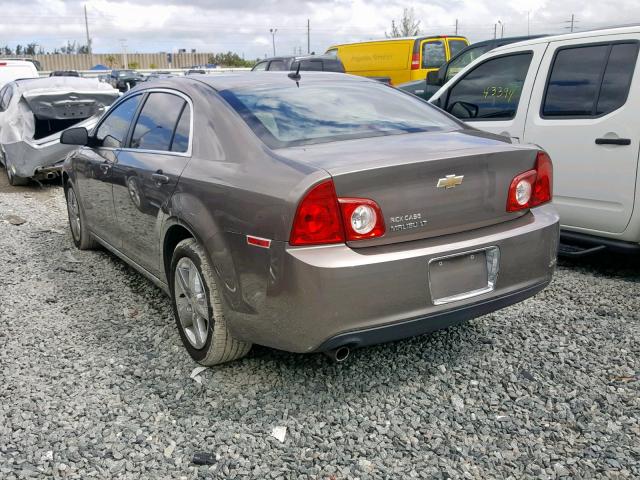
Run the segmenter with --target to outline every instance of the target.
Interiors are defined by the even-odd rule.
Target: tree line
[[[66,45],[52,50],[46,50],[41,46],[34,42],[24,45],[18,44],[12,49],[8,44],[0,48],[0,55],[9,56],[26,56],[50,54],[89,54],[89,46],[73,42],[68,41]],[[236,53],[229,51],[225,53],[217,53],[209,57],[208,63],[231,67],[252,67],[258,60],[246,60]],[[115,56],[112,62],[115,63]]]
[[[59,48],[55,48],[52,50],[47,50],[38,44],[34,42],[26,44],[27,45],[18,44],[12,49],[8,44],[0,48],[0,54],[8,56],[13,55],[21,56],[26,55],[60,54],[89,54],[89,47],[80,43],[68,41],[67,44]]]

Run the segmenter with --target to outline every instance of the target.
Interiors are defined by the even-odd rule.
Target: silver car
[[[94,126],[99,116],[120,95],[118,91],[94,79],[71,77],[47,77],[49,78],[21,79],[9,83],[0,89],[0,163],[6,167],[6,172],[10,185],[25,185],[31,177],[36,179],[56,177],[66,156],[73,148],[59,143],[61,131],[69,127],[82,125],[89,129]]]
[[[178,329],[188,353],[204,366],[242,358],[254,343],[294,352],[329,352],[336,360],[344,360],[354,348],[418,335],[458,323],[523,300],[542,290],[553,277],[558,239],[558,216],[550,203],[552,195],[552,164],[546,153],[532,146],[511,145],[503,138],[473,130],[420,99],[365,78],[329,73],[254,73],[171,78],[137,86],[120,99],[91,131],[75,127],[64,132],[61,142],[82,146],[65,161],[63,179],[74,243],[81,249],[102,245],[154,281],[171,296]]]

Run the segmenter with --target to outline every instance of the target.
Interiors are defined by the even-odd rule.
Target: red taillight
[[[418,53],[413,53],[412,58],[411,66],[411,70],[415,70],[420,69],[420,54]]]
[[[294,220],[290,238],[290,245],[306,245],[340,243],[346,241],[333,181],[329,180],[317,185],[310,190],[299,204]]]
[[[346,237],[348,241],[381,237],[385,232],[385,228],[383,216],[380,208],[377,203],[370,199],[354,198],[339,198],[339,202],[345,227]]]
[[[376,202],[370,199],[354,198],[338,198],[336,194],[333,180],[327,180],[310,189],[298,206],[290,237],[290,244],[296,246],[341,243],[348,241],[375,238],[384,235],[385,231],[384,219],[380,208]]]
[[[549,202],[552,198],[553,169],[551,160],[547,153],[540,151],[537,155],[534,169],[522,173],[515,177],[510,184],[507,201],[507,211],[512,212],[530,208]]]
[[[7,63],[5,62],[0,62],[0,66],[7,66]]]
[[[551,201],[553,194],[553,167],[552,162],[548,154],[545,152],[540,151],[537,155],[535,168],[537,172],[537,177],[533,195],[533,206],[539,205]]]

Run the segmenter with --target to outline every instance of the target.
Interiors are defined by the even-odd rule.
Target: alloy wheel
[[[179,320],[186,338],[195,349],[200,349],[204,347],[207,339],[210,319],[207,296],[201,276],[196,266],[190,258],[182,257],[178,262],[175,269],[173,282],[174,286],[174,294]]]
[[[69,188],[67,192],[67,205],[70,224],[72,234],[75,241],[80,242],[81,223],[79,207],[75,193],[73,188]]]

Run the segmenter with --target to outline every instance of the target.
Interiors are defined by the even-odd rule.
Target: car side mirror
[[[63,131],[60,138],[60,144],[73,145],[86,146],[89,142],[88,132],[86,128],[82,127],[77,127],[73,128],[70,128]]]
[[[442,85],[439,74],[440,70],[434,70],[436,71],[431,71],[427,73],[426,81],[427,85],[437,86],[441,86]]]

